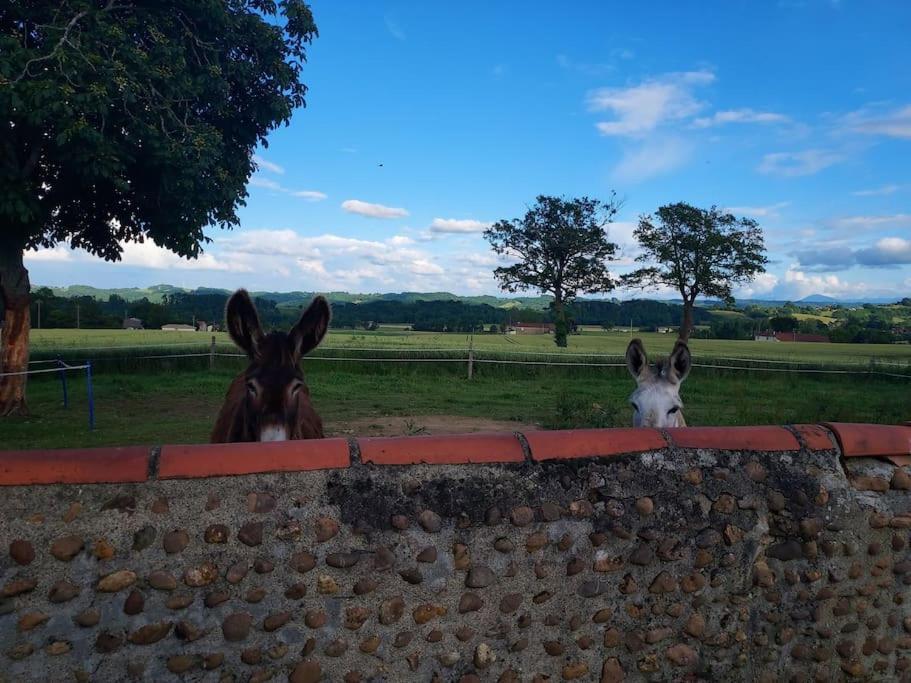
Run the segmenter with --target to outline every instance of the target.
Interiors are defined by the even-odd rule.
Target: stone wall
[[[729,681],[911,680],[911,557],[908,546],[911,523],[911,427],[832,425],[763,428],[583,431],[400,439],[0,454],[0,586],[0,679],[12,681],[395,681],[696,680]]]

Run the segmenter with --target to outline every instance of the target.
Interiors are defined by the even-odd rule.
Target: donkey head
[[[679,395],[680,384],[685,380],[690,370],[692,361],[690,352],[686,343],[678,339],[670,356],[665,360],[660,360],[650,367],[642,341],[634,338],[629,344],[626,353],[627,368],[637,383],[637,387],[631,395],[629,400],[634,411],[632,424],[636,427],[651,427],[660,428],[685,426],[682,411],[682,402]]]
[[[243,440],[268,441],[309,438],[316,435],[303,433],[307,429],[305,415],[316,415],[310,404],[310,393],[299,365],[301,357],[319,345],[327,331],[331,315],[329,304],[323,296],[317,296],[288,333],[277,331],[263,333],[256,308],[245,290],[239,290],[227,301],[226,320],[230,337],[249,357],[250,363],[243,375],[245,391],[241,408]]]

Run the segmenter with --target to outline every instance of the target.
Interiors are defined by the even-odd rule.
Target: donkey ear
[[[226,308],[226,321],[229,334],[237,346],[244,350],[251,359],[257,355],[259,343],[261,342],[263,335],[259,318],[256,308],[246,290],[240,288],[228,300]]]
[[[640,375],[647,366],[647,356],[641,340],[637,338],[630,341],[626,353],[626,362],[627,368],[634,379],[638,379]]]
[[[291,330],[289,335],[295,357],[298,359],[319,345],[328,330],[331,314],[330,304],[323,296],[317,296],[302,314],[299,320]]]
[[[680,383],[684,381],[689,373],[692,365],[692,360],[690,351],[685,341],[678,340],[668,360],[669,378],[676,383]]]

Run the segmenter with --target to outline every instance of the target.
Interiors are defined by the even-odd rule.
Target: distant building
[[[656,330],[657,333],[666,334],[674,332],[677,328],[667,327],[657,327]]]
[[[780,340],[776,337],[776,333],[770,330],[759,332],[754,335],[754,341],[763,341],[776,342]]]
[[[166,324],[161,327],[162,330],[167,331],[195,332],[196,328],[192,325],[182,324]]]
[[[210,331],[209,326],[206,321],[200,320],[196,320],[196,327],[197,331],[203,332]]]
[[[526,323],[518,322],[512,326],[511,331],[520,334],[546,334],[553,333],[555,329],[555,325],[552,323]]]
[[[137,318],[128,318],[130,317],[124,319],[123,323],[122,328],[128,330],[144,330],[143,324],[141,320]]]

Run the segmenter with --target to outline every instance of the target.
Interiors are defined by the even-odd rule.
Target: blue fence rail
[[[67,378],[67,372],[85,370],[87,386],[88,412],[88,422],[89,430],[93,431],[95,427],[95,415],[94,396],[92,376],[92,363],[87,361],[79,365],[71,365],[59,359],[48,361],[30,361],[30,365],[46,364],[54,366],[49,368],[5,373],[0,373],[0,381],[8,377],[57,373],[60,380],[64,408],[68,410],[69,402],[69,396]]]

